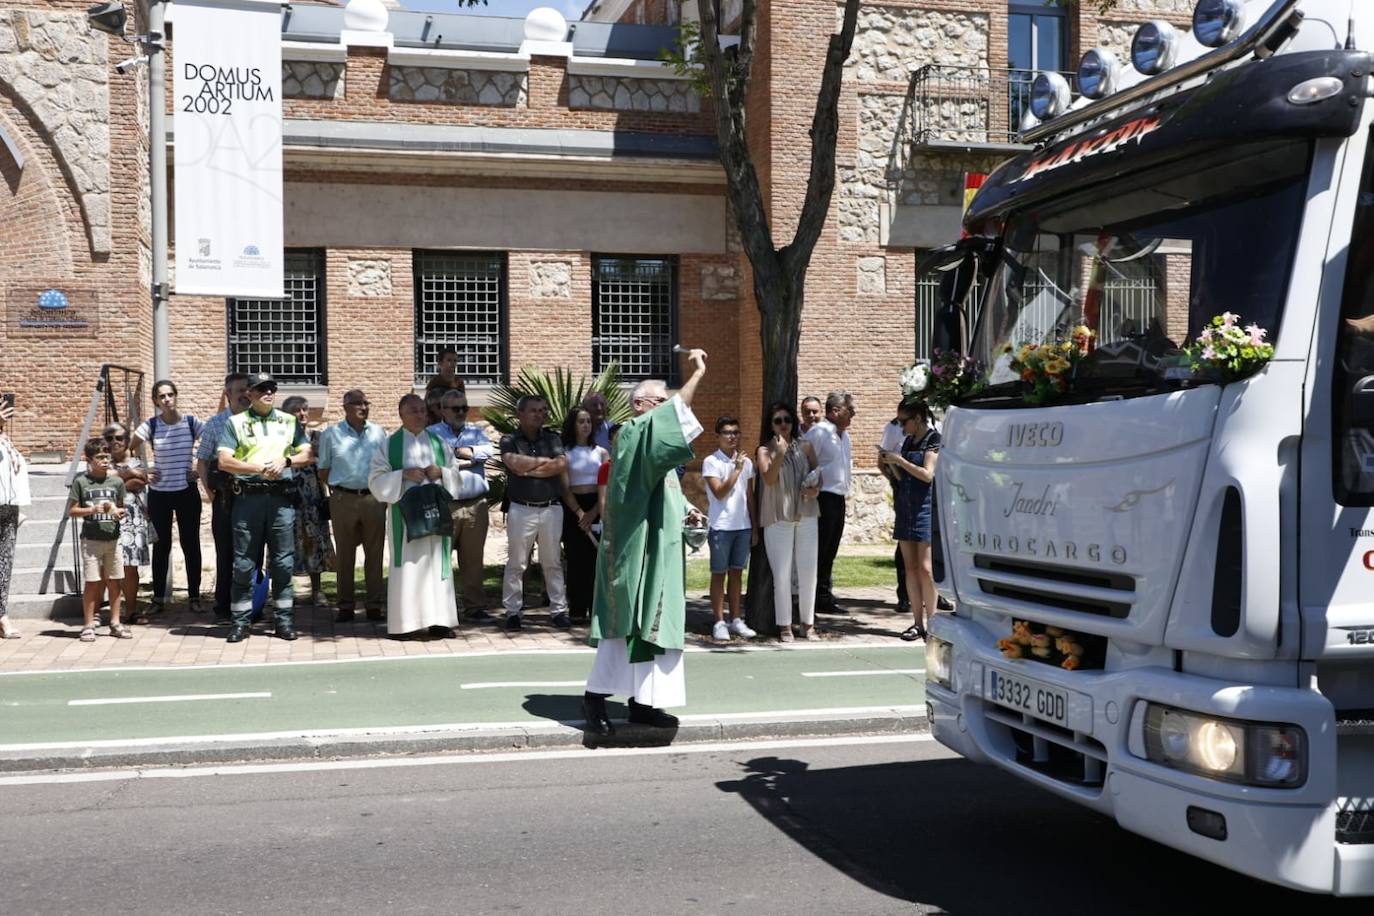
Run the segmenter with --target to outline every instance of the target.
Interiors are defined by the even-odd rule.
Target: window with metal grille
[[[468,384],[499,384],[508,379],[507,312],[508,307],[506,258],[504,253],[443,251],[415,251],[414,256],[415,329],[414,377],[416,385],[422,385],[437,372],[439,354],[447,346],[457,351],[456,375]]]
[[[676,333],[677,315],[677,260],[669,257],[593,256],[593,370],[600,373],[612,360],[617,363],[622,377],[628,380],[659,378],[673,385],[676,381],[676,366],[671,351]]]
[[[284,268],[284,299],[226,299],[229,371],[237,372],[268,372],[282,384],[327,385],[325,319],[325,263],[323,250],[286,250]]]

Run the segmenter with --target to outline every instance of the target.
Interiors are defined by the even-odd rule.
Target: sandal
[[[126,625],[122,623],[110,623],[110,636],[120,639],[132,639],[133,635]]]
[[[138,606],[135,610],[130,621],[131,624],[138,625],[147,625],[149,622],[149,614],[146,606]]]
[[[805,627],[803,630],[802,639],[809,641],[817,641],[821,640],[821,636],[814,626],[810,627]]]
[[[189,612],[196,615],[200,615],[204,613],[203,607],[200,599],[196,598],[188,600],[188,608]]]
[[[780,629],[779,636],[779,641],[783,643],[792,643],[795,639],[794,633],[789,625]]]
[[[925,634],[923,628],[918,625],[913,625],[901,633],[899,638],[905,641],[911,641],[924,640]]]
[[[5,615],[0,615],[0,639],[16,639],[20,637],[21,633],[13,627],[7,614]]]
[[[96,641],[96,635],[94,627],[85,627],[80,632],[79,637],[79,641],[88,643]]]

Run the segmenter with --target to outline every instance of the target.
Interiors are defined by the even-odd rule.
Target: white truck
[[[1136,33],[1129,64],[1100,49],[1084,55],[1075,98],[1056,74],[1038,76],[1023,139],[1033,147],[992,174],[969,206],[961,250],[979,261],[986,281],[967,353],[982,363],[982,385],[947,415],[936,489],[953,613],[934,616],[926,646],[928,716],[935,738],[956,751],[1112,817],[1124,828],[1239,872],[1284,886],[1339,895],[1374,895],[1374,142],[1374,2],[1362,0],[1199,0],[1190,32],[1153,21]],[[1243,379],[1192,367],[1177,354],[1223,312],[1264,331],[1273,358]],[[1024,344],[1075,348],[1060,389],[1043,392],[1011,361]]]

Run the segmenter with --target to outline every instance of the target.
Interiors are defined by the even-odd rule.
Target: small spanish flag
[[[974,173],[965,173],[962,215],[966,215],[977,192],[981,188],[988,176],[986,173]],[[961,238],[967,238],[969,234],[966,230],[961,233]]]

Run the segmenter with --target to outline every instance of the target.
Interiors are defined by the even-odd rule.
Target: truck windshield
[[[1013,213],[1005,225],[1003,257],[986,292],[970,352],[983,366],[985,387],[973,402],[1020,401],[1023,380],[1010,364],[1023,345],[1076,342],[1083,353],[1060,403],[1150,394],[1198,382],[1179,350],[1214,317],[1228,311],[1266,330],[1271,343],[1278,328],[1302,217],[1311,147],[1304,141],[1226,150],[1085,191],[1067,190],[1061,199]]]

